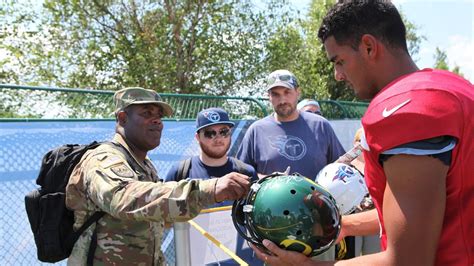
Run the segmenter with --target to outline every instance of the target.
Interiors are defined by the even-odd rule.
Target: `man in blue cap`
[[[196,129],[195,138],[200,147],[200,154],[182,161],[172,167],[166,176],[165,181],[179,181],[185,179],[200,179],[221,178],[230,175],[235,172],[249,176],[253,181],[257,180],[257,175],[255,169],[250,165],[227,155],[231,142],[232,130],[235,124],[230,120],[227,112],[220,108],[210,108],[202,110],[198,113],[196,121]],[[244,240],[240,237],[237,238],[236,254],[247,261],[251,265],[259,266],[263,264],[253,255],[253,251],[248,246],[244,245]],[[228,206],[232,205],[233,201],[225,201],[213,205],[212,207]],[[221,261],[220,264],[225,265],[229,265],[227,261]]]
[[[172,167],[166,176],[165,181],[178,181],[184,179],[206,179],[224,176],[232,172],[238,172],[249,176],[256,180],[257,176],[253,167],[240,161],[235,158],[226,156],[230,147],[232,130],[234,126],[234,122],[230,121],[227,112],[220,108],[207,108],[198,113],[196,121],[196,129],[195,138],[200,147],[200,154],[187,159]]]

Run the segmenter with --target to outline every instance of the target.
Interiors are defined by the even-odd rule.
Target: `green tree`
[[[449,70],[454,73],[459,74],[457,75],[463,76],[463,75],[460,70],[460,67],[456,65],[450,70],[448,64],[448,60],[446,52],[442,50],[438,47],[436,47],[435,53],[434,57],[435,61],[433,68],[445,70]]]
[[[327,58],[323,46],[317,37],[317,32],[321,23],[323,18],[329,9],[335,2],[335,0],[313,0],[311,4],[308,12],[304,18],[289,26],[278,31],[276,35],[270,40],[267,46],[268,54],[265,61],[269,71],[279,68],[286,68],[292,70],[299,79],[302,90],[302,97],[321,99],[346,100],[356,100],[353,90],[346,88],[345,83],[335,81],[333,67]],[[407,36],[409,52],[412,56],[417,54],[419,50],[419,46],[424,37],[416,34],[417,26],[403,18],[407,29]]]
[[[21,84],[104,89],[114,90],[126,86],[142,86],[162,92],[195,93],[264,96],[265,75],[277,68],[291,69],[298,77],[305,97],[340,100],[355,100],[353,91],[340,82],[335,82],[332,64],[327,60],[323,46],[317,38],[317,31],[322,19],[335,0],[313,0],[307,13],[301,20],[297,13],[290,8],[287,1],[267,0],[257,9],[253,1],[223,0],[218,1],[170,0],[155,1],[133,0],[128,1],[112,0],[105,1],[91,0],[46,0],[41,10],[12,0],[0,8],[0,13],[11,18],[1,36],[0,52],[4,49],[8,56],[1,60],[0,82],[8,82]],[[409,51],[415,57],[424,38],[416,33],[417,27],[405,19]]]
[[[103,1],[93,0],[46,0],[41,11],[33,15],[31,7],[20,7],[10,10],[10,15],[19,18],[13,25],[31,29],[27,39],[20,27],[15,28],[9,36],[22,36],[22,42],[10,42],[6,48],[12,55],[24,73],[13,80],[19,83],[36,84],[43,84],[66,87],[86,87],[115,90],[124,86],[141,86],[165,92],[230,94],[242,87],[252,86],[263,72],[262,57],[267,40],[277,28],[291,20],[287,1],[270,0],[265,2],[266,8],[256,8],[251,0],[222,0],[218,1],[172,0],[153,1],[135,0],[126,1],[114,0]],[[10,5],[15,5],[13,0]]]
[[[18,64],[13,63],[17,57],[18,58],[20,51],[9,45],[13,38],[13,36],[17,36],[21,39],[22,36],[18,36],[18,26],[22,22],[23,18],[21,17],[15,18],[10,15],[14,13],[14,6],[16,5],[14,1],[4,1],[0,7],[0,81],[6,83],[16,83],[19,79],[19,72],[14,69],[18,68]]]

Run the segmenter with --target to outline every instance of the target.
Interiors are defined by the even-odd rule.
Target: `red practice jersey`
[[[386,178],[379,157],[383,152],[399,146],[405,144],[441,136],[453,136],[456,140],[456,145],[452,151],[452,158],[446,181],[446,205],[443,226],[437,250],[436,265],[474,265],[474,259],[474,86],[468,81],[450,72],[438,70],[425,69],[402,77],[388,84],[371,102],[366,113],[362,119],[366,140],[369,150],[364,152],[366,163],[365,174],[366,182],[377,209],[381,225],[382,248],[386,250],[387,240],[383,218],[383,195],[386,184]],[[427,216],[427,223],[431,222]]]

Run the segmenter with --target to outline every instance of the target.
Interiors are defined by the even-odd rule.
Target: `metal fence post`
[[[191,256],[189,232],[190,227],[189,223],[185,222],[175,222],[174,225],[174,235],[176,260],[176,266],[191,266]]]

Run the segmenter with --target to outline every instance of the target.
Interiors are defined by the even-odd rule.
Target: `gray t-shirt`
[[[288,122],[277,122],[272,114],[252,124],[247,131],[244,137],[237,153],[237,158],[244,162],[253,166],[259,174],[270,174],[274,172],[284,172],[289,165],[290,167],[290,173],[297,173],[314,180],[319,171],[328,164],[333,162],[345,153],[330,124],[326,119],[320,116],[306,112],[300,112],[299,116],[296,120]]]

